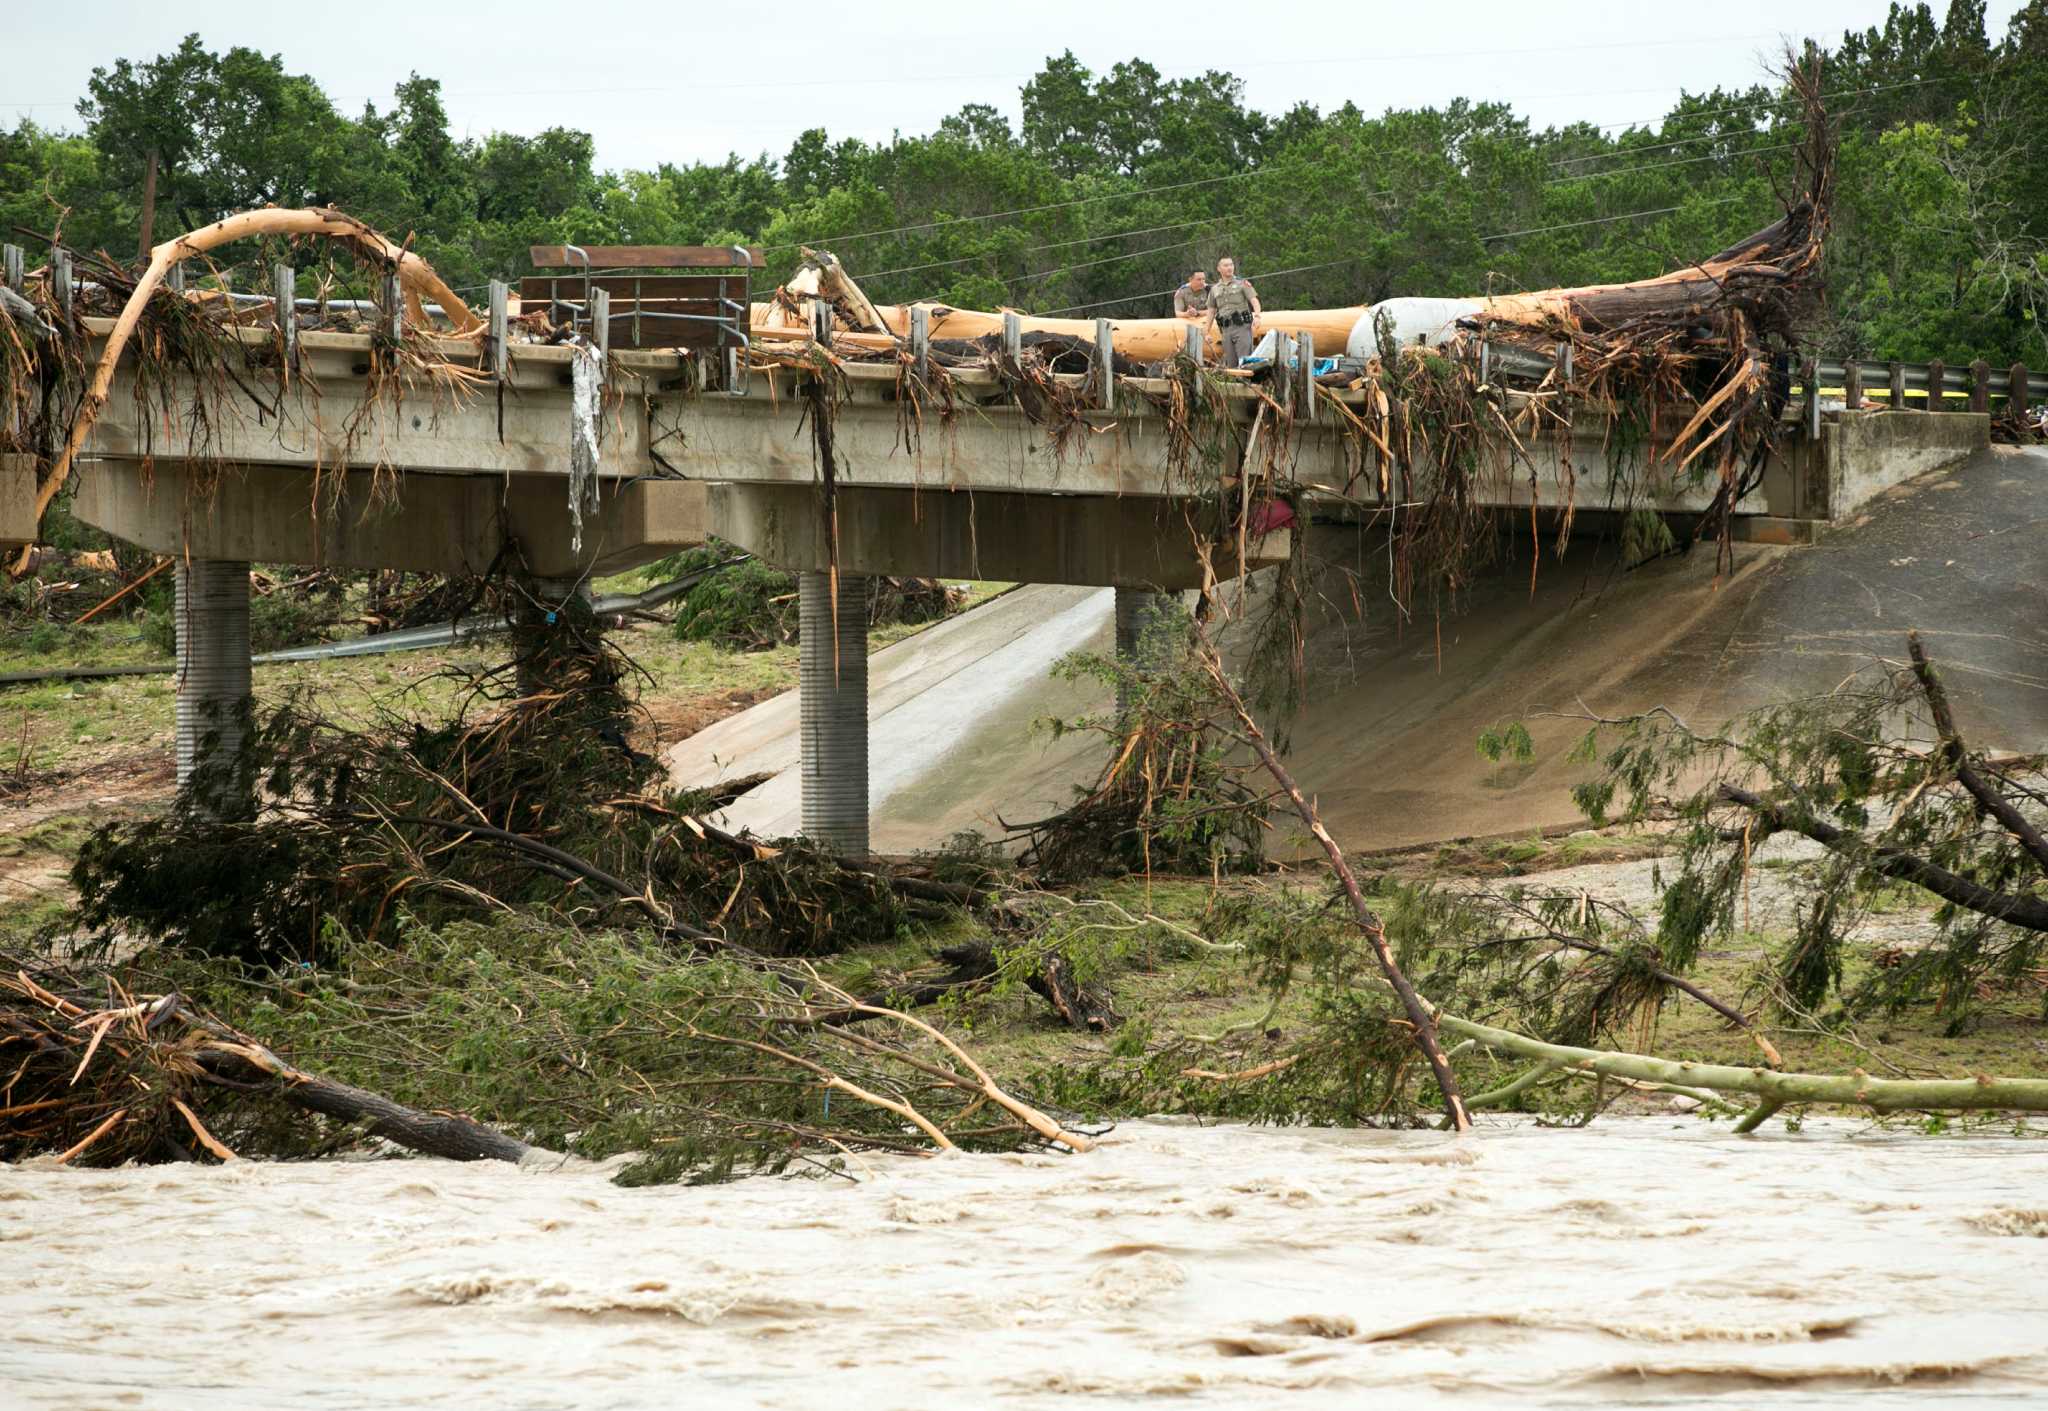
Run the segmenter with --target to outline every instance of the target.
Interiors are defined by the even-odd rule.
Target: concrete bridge
[[[868,849],[867,676],[862,615],[831,617],[822,448],[806,371],[781,367],[744,375],[730,391],[706,388],[701,363],[671,352],[614,353],[588,510],[571,514],[575,347],[427,339],[448,365],[385,370],[368,335],[297,332],[281,389],[277,329],[226,329],[252,356],[222,380],[122,367],[82,468],[73,512],[112,535],[179,558],[179,775],[186,779],[204,747],[233,747],[249,696],[247,570],[250,560],[481,573],[513,542],[530,570],[558,593],[719,535],[801,575],[802,829],[851,852]],[[1286,377],[1263,389],[1219,378],[1214,444],[1178,473],[1163,378],[1058,375],[1072,413],[1034,418],[993,372],[956,370],[950,409],[908,401],[896,366],[848,362],[838,368],[829,433],[841,600],[857,600],[869,574],[920,574],[1115,588],[1120,622],[1135,621],[1149,594],[1182,590],[1286,557],[1285,527],[1239,547],[1218,522],[1217,487],[1258,472],[1259,438],[1275,436],[1275,404],[1291,414],[1279,483],[1315,521],[1399,516],[1406,507],[1361,463],[1358,436],[1342,413],[1368,396]],[[1756,537],[1798,541],[1892,484],[1984,444],[1987,416],[1857,412],[1815,416],[1736,513]],[[1705,509],[1713,487],[1611,454],[1609,417],[1582,407],[1566,429],[1537,431],[1514,460],[1503,439],[1478,476],[1480,502],[1506,510],[1647,508],[1682,514]],[[26,493],[27,463],[0,468],[0,541]],[[87,319],[91,357],[111,323]]]

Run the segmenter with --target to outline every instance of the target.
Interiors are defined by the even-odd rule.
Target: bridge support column
[[[188,800],[202,811],[224,817],[245,816],[253,807],[253,780],[239,758],[251,722],[250,564],[242,560],[188,560],[176,564],[174,622],[176,646],[175,755],[177,781],[182,791],[199,784]]]
[[[801,831],[809,840],[843,855],[865,855],[870,851],[867,624],[868,579],[864,576],[840,574],[836,622],[829,573],[805,571],[799,575],[799,688],[801,764]]]
[[[1119,586],[1114,589],[1114,622],[1115,652],[1119,661],[1142,675],[1154,673],[1163,663],[1165,644],[1159,634],[1161,620],[1168,619],[1178,605],[1177,595]],[[1119,682],[1116,710],[1120,716],[1127,713],[1135,703],[1135,693],[1129,683]]]

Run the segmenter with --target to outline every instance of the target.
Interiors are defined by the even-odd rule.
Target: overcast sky
[[[1884,0],[1723,0],[1712,6],[1649,5],[1636,0],[1541,5],[1526,0],[1423,4],[1108,3],[867,0],[857,6],[563,4],[508,0],[485,7],[376,0],[327,5],[217,0],[195,10],[136,0],[99,0],[86,23],[65,5],[19,4],[5,23],[9,61],[0,66],[0,119],[76,128],[75,105],[94,66],[158,55],[195,27],[211,49],[243,45],[281,54],[289,71],[311,73],[345,112],[370,99],[388,107],[392,86],[413,70],[442,79],[457,136],[571,125],[594,133],[600,165],[622,167],[782,152],[807,127],[873,140],[927,131],[966,102],[992,103],[1017,118],[1019,89],[1049,55],[1068,48],[1098,73],[1120,59],[1144,57],[1170,77],[1222,67],[1243,77],[1252,106],[1277,113],[1304,99],[1326,109],[1351,99],[1365,109],[1440,104],[1459,96],[1510,101],[1540,126],[1583,119],[1607,125],[1656,117],[1680,93],[1757,82],[1784,38],[1836,40],[1844,29],[1882,23]],[[1989,18],[1995,40],[2020,0],[1991,0]]]

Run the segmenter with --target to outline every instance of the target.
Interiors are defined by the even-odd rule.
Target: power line
[[[1515,231],[1503,232],[1480,237],[1481,242],[1609,223],[1617,221],[1672,213],[1683,210],[1686,206],[1674,206]],[[1174,291],[1167,290],[1140,294],[1047,310],[1042,316],[1076,313],[1117,304],[1166,297]],[[1334,260],[1270,271],[1246,278],[1253,281],[1270,280],[1359,262],[1361,257],[1353,256]],[[1741,200],[1732,196],[1701,204],[1708,206],[1718,206]]]
[[[1675,206],[1629,213],[1622,215],[1595,218],[1499,233],[1478,237],[1482,243],[1503,239],[1602,224],[1635,217],[1668,214],[1687,209],[1685,204]],[[1740,196],[1731,196],[1700,203],[1701,206],[1719,206],[1742,200]]]
[[[1541,184],[1546,186],[1601,179],[1717,160],[1735,160],[1755,154],[1795,149],[1800,143],[1782,143],[1741,149],[1725,155],[1719,153],[1548,178]],[[999,276],[1007,285],[1134,258],[1194,243],[1195,236],[1188,240],[1023,275]],[[1240,218],[1235,216],[1212,216],[1175,224],[1132,231],[1114,232],[1027,248],[1019,253],[1122,238],[1165,230],[1220,223]],[[968,264],[989,257],[989,251],[948,260],[861,274],[863,283],[905,273]],[[1395,189],[1389,188],[1366,194],[1366,200],[1399,194]]]
[[[1786,95],[1780,91],[1719,108],[1664,113],[1645,118],[1589,125],[1600,131],[1616,128],[1635,127],[1654,121],[1724,115],[1768,103],[1783,101]],[[1926,85],[1932,83],[1952,81],[1956,77],[1943,75],[1848,90],[1841,90],[1820,95],[1823,100],[1856,96]],[[1592,160],[1600,156],[1617,154],[1593,154],[1586,158],[1569,158],[1561,160]],[[1697,137],[1685,141],[1703,140]]]
[[[998,212],[949,218],[916,224],[834,236],[811,237],[766,247],[770,252],[792,249],[801,245],[834,244],[940,229],[958,225],[1063,209],[1115,199],[1127,200],[1174,191],[1205,187],[1266,174],[1267,167],[1220,176],[1132,190],[1117,191]],[[1597,130],[1640,125],[1647,121],[1717,116],[1784,100],[1783,93],[1773,93],[1719,108],[1657,115],[1653,118],[1595,125]],[[1821,95],[1823,99],[1850,97],[1947,81],[1945,76],[1833,92]],[[1580,160],[1594,160],[1635,154],[1618,152],[1561,159],[1559,163]]]
[[[1122,254],[1008,278],[1004,281],[1011,284],[1045,278],[1061,273],[1113,263],[1170,250],[1185,248],[1203,237],[1193,236],[1184,239],[1136,251],[1127,251]]]
[[[1754,154],[1795,149],[1800,143],[1782,143],[1765,146],[1745,148],[1727,155],[1711,154],[1642,165],[1545,179],[1542,184],[1546,186],[1624,176],[1644,171],[1657,170],[1715,160],[1734,160]],[[1014,287],[1023,281],[1040,279],[1067,272],[1136,258],[1165,250],[1186,247],[1200,236],[1170,244],[1019,276],[998,276],[1007,285]],[[1240,216],[1217,216],[1186,224],[1211,224],[1240,219]],[[1366,194],[1365,199],[1370,200],[1399,193],[1390,188]],[[969,263],[986,255],[975,255],[939,264]],[[865,281],[877,279],[892,271],[860,276]],[[1094,238],[1109,239],[1136,232],[1119,232]],[[1085,240],[1061,242],[1067,244],[1091,242]],[[923,302],[929,295],[908,302]],[[1501,237],[1480,237],[1484,240]]]
[[[765,247],[767,251],[788,250],[802,245],[833,244],[939,229],[961,224],[1000,219],[1095,203],[1105,200],[1125,200],[1167,192],[1209,186],[1260,175],[1259,169],[1130,191],[1114,191],[1091,196],[991,213],[951,218],[867,232],[803,239]]]
[[[1033,253],[1080,244],[1090,244],[1105,240],[1132,237],[1211,223],[1219,217],[1202,217],[1191,220],[1131,230],[1104,232],[1094,235],[1024,247],[1012,253]],[[886,270],[861,273],[863,283],[895,275],[964,264],[988,257],[991,252],[984,251],[973,255]]]

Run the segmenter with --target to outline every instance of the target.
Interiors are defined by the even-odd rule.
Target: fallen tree
[[[238,1103],[267,1098],[340,1122],[419,1153],[457,1160],[522,1160],[533,1148],[511,1136],[456,1114],[418,1111],[377,1094],[304,1071],[280,1058],[265,1045],[198,1010],[176,992],[97,1009],[79,978],[43,962],[40,982],[19,959],[12,975],[0,975],[0,1059],[11,1071],[0,1097],[0,1161],[57,1150],[57,1161],[112,1166],[126,1161],[191,1157],[186,1141],[225,1161],[237,1156],[201,1119],[210,1092],[230,1093]]]
[[[424,299],[437,300],[459,335],[480,332],[481,322],[420,256],[381,235],[366,224],[333,208],[290,210],[272,208],[241,213],[157,245],[119,313],[79,405],[70,422],[63,445],[38,487],[34,512],[37,525],[64,486],[109,395],[115,370],[149,307],[171,269],[185,261],[238,240],[259,237],[317,237],[339,245],[367,263],[397,273],[414,323],[424,323]],[[25,548],[12,570],[17,576],[28,569],[29,555]]]
[[[910,1152],[1045,1145],[1085,1152],[1092,1140],[1001,1088],[965,1048],[932,1023],[851,996],[804,967],[727,954],[683,958],[640,937],[573,931],[510,918],[493,925],[410,930],[404,946],[341,941],[327,968],[286,985],[250,984],[233,972],[172,954],[83,969],[16,958],[0,981],[0,1061],[11,1076],[0,1094],[0,1161],[40,1154],[97,1165],[209,1155],[304,1155],[362,1135],[449,1159],[521,1160],[536,1146],[594,1157],[644,1152],[633,1179],[711,1178],[867,1149]],[[152,994],[132,987],[169,981],[198,987],[267,1031],[262,1041],[202,1008],[179,987]],[[323,1126],[280,1120],[285,1110],[329,1119]],[[108,1007],[90,998],[112,990],[121,1003]]]
[[[1626,347],[1640,356],[1648,344],[1674,334],[1686,351],[1717,352],[1730,368],[1740,366],[1765,334],[1792,335],[1816,296],[1819,260],[1829,224],[1834,178],[1833,139],[1820,98],[1818,61],[1787,61],[1785,79],[1806,108],[1802,189],[1787,202],[1783,217],[1725,248],[1662,275],[1623,283],[1441,299],[1465,310],[1460,326],[1490,338],[1523,345],[1546,356],[1563,340],[1600,355],[1578,375],[1596,387],[1606,369],[1598,366]],[[1098,335],[1096,319],[1036,316],[1024,311],[963,309],[932,301],[874,305],[837,257],[805,248],[797,271],[765,301],[752,305],[751,331],[769,342],[810,339],[821,306],[829,311],[835,338],[854,348],[886,354],[910,337],[913,311],[923,311],[932,340],[970,343],[998,338],[1013,312],[1023,333],[1093,345]],[[1357,349],[1379,306],[1361,304],[1309,310],[1265,309],[1259,327],[1309,337],[1322,357]],[[1109,319],[1115,353],[1140,364],[1167,364],[1184,352],[1189,323],[1176,317]],[[1206,355],[1213,361],[1221,341],[1210,331]],[[1365,356],[1378,351],[1368,335]]]

